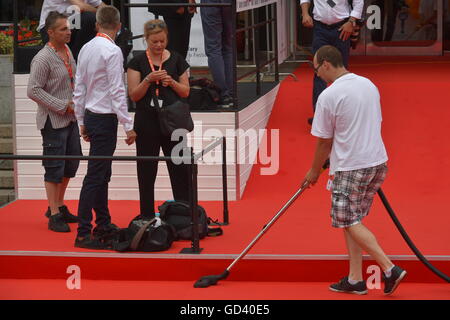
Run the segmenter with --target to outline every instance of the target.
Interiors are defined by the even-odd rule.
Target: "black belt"
[[[335,29],[340,27],[348,21],[348,19],[345,19],[337,23],[329,25],[321,22],[322,21],[314,20],[314,23],[316,23],[328,29]]]
[[[89,110],[90,109],[85,109],[85,113],[88,114],[92,116],[98,117],[111,118],[117,118],[117,115],[114,113],[95,113]]]

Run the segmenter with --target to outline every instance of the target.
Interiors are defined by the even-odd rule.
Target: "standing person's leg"
[[[168,50],[172,50],[178,52],[185,60],[188,54],[190,37],[191,23],[192,15],[188,14],[183,14],[176,18],[172,17],[164,17],[164,20],[167,25],[169,33],[169,41],[167,47]]]
[[[201,15],[205,44],[205,51],[208,58],[208,63],[214,82],[220,87],[222,98],[229,97],[231,94],[228,89],[225,73],[225,65],[222,53],[223,52],[222,45],[223,24],[222,20],[221,9],[217,7],[203,7],[201,10]],[[216,3],[210,0],[202,0],[201,3]]]
[[[75,243],[76,246],[97,249],[101,249],[105,246],[91,237],[92,223],[92,211],[95,207],[98,222],[110,221],[107,203],[107,190],[111,169],[111,161],[89,160],[87,171],[80,194],[78,213],[79,222],[77,239]],[[117,118],[107,118],[96,116],[86,112],[84,122],[86,133],[90,140],[90,148],[89,155],[92,156],[100,155],[105,156],[112,156],[115,150],[117,135]]]
[[[317,51],[321,47],[325,45],[330,45],[329,34],[330,31],[323,26],[316,22],[314,22],[312,47],[313,57]],[[313,113],[315,111],[317,100],[321,92],[326,89],[327,85],[325,81],[324,81],[314,73],[313,86],[313,96],[312,100],[313,106]]]
[[[343,59],[343,63],[345,68],[348,68],[349,58],[350,56],[351,40],[349,39],[345,41],[339,39],[340,31],[337,29],[331,31],[334,33],[334,43],[330,43],[333,45],[339,50],[341,54]]]
[[[70,232],[70,229],[59,209],[58,203],[60,186],[63,181],[64,171],[64,160],[43,160],[41,164],[45,167],[44,181],[49,208],[45,214],[45,216],[49,218],[48,229],[56,232]],[[48,116],[44,127],[41,131],[43,142],[43,155],[57,155],[64,156],[66,151],[65,146],[64,129],[53,129],[50,118]]]
[[[222,54],[224,62],[225,74],[225,79],[227,87],[228,94],[231,98],[233,95],[234,84],[233,71],[234,67],[233,62],[233,46],[232,39],[233,27],[232,14],[231,7],[226,7],[221,9],[223,26],[222,41]]]
[[[79,160],[66,160],[65,163],[64,177],[62,182],[59,188],[58,195],[58,204],[60,212],[62,213],[66,221],[70,223],[74,223],[78,221],[77,217],[72,214],[64,203],[65,195],[66,190],[71,178],[75,177],[79,166]],[[82,153],[80,139],[80,135],[78,126],[76,122],[72,122],[67,128],[68,132],[66,143],[66,155],[82,156]]]
[[[155,211],[154,205],[155,201],[155,183],[157,175],[159,161],[137,161],[137,174],[139,190],[140,206],[140,215],[145,218],[153,218]],[[148,134],[145,129],[136,129],[137,136],[136,139],[136,148],[137,156],[159,156],[160,148],[160,141],[158,136]]]
[[[347,248],[349,255],[349,280],[359,281],[358,282],[363,280],[362,271],[362,258],[363,252],[361,248],[353,239],[348,231],[345,229],[343,230]]]
[[[112,160],[103,161],[101,172],[103,176],[93,208],[96,214],[96,230],[103,229],[108,229],[111,224],[111,217],[108,205],[108,188],[112,173]],[[113,156],[117,145],[117,139],[118,121],[116,117],[107,118],[103,122],[104,126],[101,127],[102,131],[102,134],[98,136],[98,140],[101,144],[101,148],[97,148],[97,153],[92,155],[100,155]]]
[[[168,168],[174,199],[177,201],[181,200],[185,201],[189,201],[189,175],[188,164],[183,163],[179,164],[176,164],[170,161],[166,162]],[[188,137],[184,136],[177,141],[171,141],[171,137],[166,137],[162,138],[161,143],[162,148],[165,156],[169,156],[182,157],[184,150],[188,151],[187,146],[187,138]],[[183,150],[176,154],[172,151],[176,148],[175,150]]]
[[[82,12],[80,17],[81,25],[81,29],[72,29],[72,36],[69,45],[75,60],[77,61],[78,55],[81,49],[84,45],[95,37],[97,32],[96,29],[96,18],[95,13],[91,12]]]
[[[346,231],[356,244],[369,254],[380,266],[384,272],[390,269],[393,265],[392,261],[388,258],[378,243],[376,238],[370,230],[361,223],[358,224],[347,228],[346,227]]]

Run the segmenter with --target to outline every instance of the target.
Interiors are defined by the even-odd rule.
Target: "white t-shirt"
[[[39,25],[37,29],[39,32],[45,25],[45,21],[48,15],[52,11],[56,11],[65,14],[69,16],[73,15],[75,12],[75,7],[71,8],[72,4],[69,0],[44,0],[41,11],[40,21]],[[95,7],[98,7],[102,2],[102,0],[82,0],[86,3]]]
[[[386,162],[388,158],[381,135],[381,124],[382,120],[380,100],[380,96],[377,88],[369,79],[350,73],[340,77],[320,94],[316,106],[311,134],[317,137],[327,139],[334,138],[330,158],[330,175],[337,171],[347,171],[372,167]]]

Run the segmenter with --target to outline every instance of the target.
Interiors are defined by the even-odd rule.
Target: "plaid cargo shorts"
[[[375,193],[378,191],[386,176],[387,172],[387,166],[385,162],[383,164],[368,168],[349,171],[341,171],[335,172],[332,188],[332,206],[331,210],[332,226],[336,228],[346,228],[360,223],[365,216],[367,216],[371,207]]]

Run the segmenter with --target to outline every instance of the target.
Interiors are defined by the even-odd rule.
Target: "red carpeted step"
[[[79,289],[68,289],[66,280],[46,280],[38,279],[18,280],[0,279],[0,300],[19,299],[39,299],[64,300],[89,299],[152,300],[307,300],[312,299],[333,300],[450,300],[450,292],[447,284],[402,283],[394,294],[388,297],[384,296],[382,289],[371,289],[367,295],[361,296],[331,292],[327,289],[330,283],[320,282],[249,282],[221,281],[218,285],[207,288],[193,288],[193,281],[105,281],[81,280]]]

